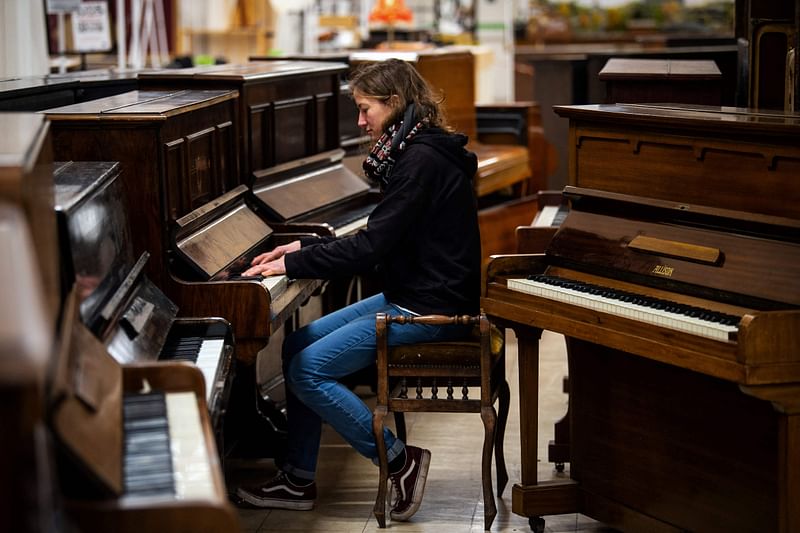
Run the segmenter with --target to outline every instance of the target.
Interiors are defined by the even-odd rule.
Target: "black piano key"
[[[124,445],[123,468],[124,490],[127,496],[143,496],[174,495],[175,491],[171,452],[165,398],[161,392],[142,394],[129,394],[124,397],[123,410]]]

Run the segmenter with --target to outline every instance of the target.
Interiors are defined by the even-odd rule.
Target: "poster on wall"
[[[108,0],[45,0],[48,43],[48,47],[50,55],[66,54],[104,53],[111,52],[114,47],[111,28],[111,17]]]

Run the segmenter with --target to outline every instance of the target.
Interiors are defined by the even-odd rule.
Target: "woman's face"
[[[390,104],[394,96],[387,100],[379,99],[365,96],[354,90],[354,100],[358,109],[358,126],[366,131],[367,134],[373,142],[379,138],[383,131],[386,122],[393,112],[393,108]]]

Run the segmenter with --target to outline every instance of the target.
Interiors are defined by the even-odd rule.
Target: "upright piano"
[[[182,360],[194,363],[202,372],[205,385],[205,398],[218,443],[222,449],[222,424],[233,377],[232,360],[234,349],[232,330],[229,323],[222,318],[206,317],[200,318],[176,317],[178,308],[144,273],[148,256],[146,252],[136,259],[131,245],[126,206],[123,198],[119,164],[115,162],[59,162],[54,165],[55,194],[59,225],[63,287],[76,287],[78,292],[80,320],[101,341],[112,356],[121,364],[170,360]]]
[[[83,324],[79,317],[77,290],[72,290],[66,302],[61,327],[58,352],[55,357],[48,393],[49,422],[56,440],[61,494],[66,522],[77,530],[89,532],[121,531],[126,532],[155,531],[211,532],[239,530],[238,517],[228,499],[204,395],[204,380],[199,368],[186,362],[137,363],[121,365]]]
[[[184,69],[155,69],[142,72],[138,76],[140,87],[147,89],[190,89],[233,90],[238,92],[236,116],[240,157],[241,183],[252,184],[255,174],[283,163],[339,148],[339,133],[338,128],[341,78],[347,68],[346,63],[300,60],[275,60],[269,61],[207,66]]]
[[[543,515],[580,512],[623,531],[800,532],[800,453],[800,270],[800,190],[796,177],[800,168],[800,116],[752,110],[679,105],[626,105],[556,106],[556,112],[570,119],[570,184],[564,192],[571,208],[544,253],[495,256],[487,267],[482,307],[494,320],[513,329],[519,338],[522,463],[521,479],[513,488],[513,512],[530,518],[533,529],[543,531]],[[567,340],[570,388],[570,460],[569,479],[537,480],[537,422],[538,338],[544,329],[564,334]]]
[[[248,364],[252,363],[269,338],[320,284],[316,281],[300,280],[290,285],[286,293],[272,294],[266,287],[252,281],[203,279],[185,265],[185,257],[176,254],[175,235],[178,221],[196,211],[225,203],[218,199],[241,185],[236,130],[238,92],[223,90],[174,90],[170,91],[137,91],[44,111],[52,125],[54,152],[60,161],[120,161],[124,196],[129,216],[135,254],[150,253],[146,274],[179,308],[180,316],[223,317],[231,323],[236,341],[236,358]]]
[[[318,280],[300,280],[262,283],[229,275],[240,273],[254,250],[266,251],[286,239],[297,238],[291,229],[270,226],[246,203],[247,187],[241,183],[239,148],[236,139],[238,91],[189,89],[164,91],[142,90],[44,111],[52,124],[54,151],[59,160],[85,161],[97,160],[120,161],[124,197],[136,256],[148,252],[150,256],[145,273],[177,306],[180,317],[224,317],[232,326],[236,349],[237,370],[226,425],[226,447],[253,433],[246,430],[263,420],[242,421],[241,417],[257,412],[255,383],[257,355],[323,283]],[[243,222],[248,229],[241,233],[216,231],[218,221]],[[203,250],[190,243],[202,243]]]

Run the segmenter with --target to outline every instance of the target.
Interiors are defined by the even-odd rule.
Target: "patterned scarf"
[[[413,116],[413,103],[405,111],[403,120],[390,126],[375,143],[364,161],[362,166],[367,177],[374,183],[378,183],[381,191],[385,190],[393,167],[399,154],[404,150],[407,144],[425,124],[425,120],[419,121],[412,125],[411,120]]]

